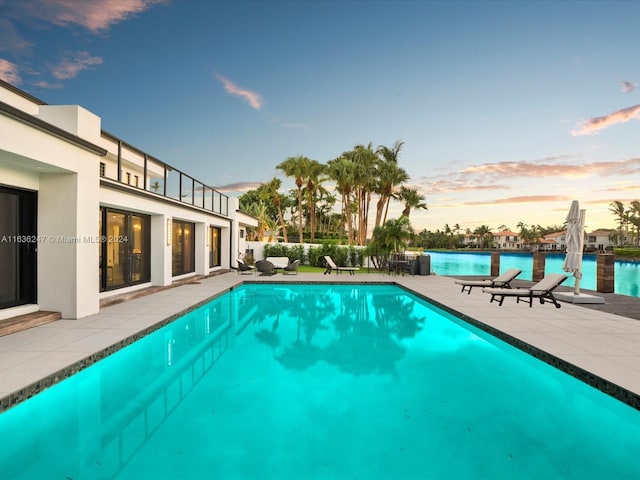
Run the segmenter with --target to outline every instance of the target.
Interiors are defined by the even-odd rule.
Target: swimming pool
[[[0,470],[5,478],[97,478],[350,479],[485,478],[498,479],[639,478],[640,467],[635,460],[640,449],[640,412],[535,359],[393,285],[245,284],[193,311],[165,327],[0,415]]]
[[[424,251],[431,256],[431,270],[440,275],[482,275],[489,276],[491,264],[490,253],[463,253]],[[620,261],[616,260],[614,267],[615,283],[614,287],[615,293],[629,296],[640,297],[640,262]],[[533,261],[532,254],[500,252],[500,271],[504,272],[507,268],[518,268],[523,271],[517,278],[527,280],[532,280]],[[596,257],[592,255],[584,255],[582,265],[583,277],[581,283],[581,289],[596,290]],[[546,257],[545,264],[545,273],[561,273],[565,254],[548,253]],[[574,278],[571,274],[563,286],[574,286]]]

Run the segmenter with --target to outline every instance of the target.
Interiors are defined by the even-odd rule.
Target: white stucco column
[[[42,240],[38,248],[38,303],[41,310],[59,311],[64,318],[76,319],[99,311],[99,280],[98,276],[99,248],[98,230],[99,212],[98,187],[96,176],[82,171],[77,173],[41,175],[38,196],[38,235]]]

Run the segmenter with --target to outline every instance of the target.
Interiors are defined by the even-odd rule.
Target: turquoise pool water
[[[461,253],[425,251],[431,256],[431,270],[440,275],[484,275],[489,276],[491,263],[490,253]],[[614,287],[615,293],[636,297],[640,297],[640,262],[616,261],[614,267],[615,282]],[[523,271],[517,278],[527,280],[532,280],[533,259],[531,254],[501,252],[500,271],[504,272],[507,268],[518,268]],[[594,255],[585,255],[583,259],[581,288],[592,290],[596,290],[596,259]],[[548,254],[545,261],[545,273],[563,273],[562,266],[564,259],[564,254]],[[566,286],[574,286],[574,279],[572,275],[562,284]]]
[[[2,478],[21,479],[427,479],[640,479],[640,412],[507,345],[393,285],[244,285],[0,415],[0,470]]]

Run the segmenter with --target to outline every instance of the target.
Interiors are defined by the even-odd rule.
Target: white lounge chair
[[[324,274],[330,274],[334,269],[336,272],[336,274],[340,274],[341,272],[346,271],[351,275],[355,275],[353,274],[360,268],[356,267],[338,267],[334,261],[329,255],[323,257],[325,261],[327,266]]]
[[[489,287],[510,288],[510,282],[518,276],[523,270],[512,268],[507,270],[502,274],[492,279],[476,280],[456,280],[455,283],[462,286],[461,292],[465,292],[465,289],[469,295],[473,287]]]
[[[491,294],[490,302],[497,300],[500,306],[501,306],[505,297],[516,297],[518,304],[521,300],[528,303],[532,308],[533,299],[537,297],[542,305],[546,302],[553,303],[558,309],[561,306],[554,297],[552,292],[568,278],[567,275],[559,274],[549,274],[540,281],[529,288],[518,288],[514,289],[508,288],[483,288],[483,292]]]

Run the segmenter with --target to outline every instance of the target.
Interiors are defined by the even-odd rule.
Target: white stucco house
[[[239,211],[237,199],[226,195],[101,129],[101,117],[77,105],[49,105],[10,84],[0,80],[0,272],[0,319],[40,310],[60,312],[63,318],[76,319],[98,312],[101,298],[153,286],[169,286],[173,281],[233,268],[239,252],[245,252],[246,226],[257,226],[256,219]]]
[[[518,250],[523,248],[523,241],[519,238],[518,233],[507,230],[503,230],[503,231],[492,233],[493,237],[493,244],[494,248],[509,250]]]

